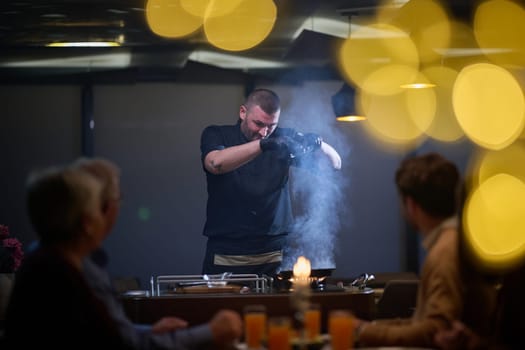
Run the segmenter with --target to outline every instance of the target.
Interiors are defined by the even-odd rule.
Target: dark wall
[[[199,274],[206,241],[201,233],[205,218],[206,191],[205,177],[201,166],[199,145],[200,133],[207,124],[234,124],[238,117],[238,106],[244,100],[245,84],[175,83],[165,82],[104,85],[93,84],[94,154],[114,160],[121,167],[123,200],[120,216],[112,234],[104,243],[110,254],[110,271],[115,276],[138,276],[145,288],[151,275],[168,274]],[[312,229],[313,239],[320,239],[319,254],[328,248],[333,257],[336,276],[355,276],[364,272],[394,272],[407,270],[407,232],[400,214],[393,178],[395,168],[406,153],[388,151],[372,142],[363,130],[363,124],[337,124],[333,121],[330,98],[340,87],[341,81],[308,81],[303,84],[287,85],[264,85],[276,90],[283,100],[281,124],[320,133],[326,141],[336,147],[343,157],[343,169],[334,177],[320,178],[315,181],[330,180],[325,192],[331,194],[327,208],[306,208],[306,215],[326,226]],[[22,240],[26,247],[36,237],[24,213],[24,182],[29,171],[36,167],[71,161],[81,154],[81,85],[70,84],[57,86],[38,85],[0,86],[0,115],[1,121],[0,156],[2,160],[0,175],[0,223],[9,225],[11,232]],[[419,151],[439,150],[454,160],[463,170],[470,153],[469,146],[463,143],[451,146],[438,143],[425,143]],[[296,182],[310,175],[295,173]]]

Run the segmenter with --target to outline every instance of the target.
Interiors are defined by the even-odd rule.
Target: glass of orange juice
[[[328,323],[328,330],[330,335],[331,343],[331,350],[346,350],[353,348],[354,338],[354,317],[352,312],[348,310],[333,310],[329,312]]]
[[[306,339],[309,341],[315,341],[320,336],[321,320],[321,308],[320,304],[312,303],[304,313],[304,323]]]
[[[251,304],[245,306],[243,311],[244,321],[244,336],[247,348],[251,350],[254,349],[262,349],[262,344],[266,337],[266,330],[267,316],[266,309],[265,305],[259,304]]]
[[[270,317],[268,320],[268,325],[267,346],[268,350],[289,350],[291,347],[290,336],[291,338],[291,321],[289,317],[285,316],[279,316],[277,317]]]

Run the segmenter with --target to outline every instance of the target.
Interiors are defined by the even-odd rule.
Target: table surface
[[[433,350],[435,349],[416,347],[410,347],[388,346],[383,346],[381,347],[358,347],[355,349],[368,350]],[[319,346],[314,348],[321,350],[331,350],[330,341],[330,335],[326,334],[321,335],[322,342]],[[248,350],[245,343],[236,343],[232,348],[232,350]],[[293,349],[300,349],[296,346],[293,346]],[[264,348],[260,350],[268,350]]]
[[[291,293],[254,293],[252,294],[184,294],[172,296],[157,296],[153,297],[141,296],[129,296],[121,298],[124,308],[129,318],[135,323],[152,323],[165,316],[176,316],[188,321],[190,326],[205,323],[219,310],[227,308],[242,313],[245,306],[251,304],[265,304],[269,316],[294,316],[296,312],[293,306]],[[309,297],[309,302],[321,304],[322,331],[326,330],[328,311],[335,309],[349,309],[358,317],[370,321],[375,315],[375,296],[372,290],[358,292],[313,292]]]

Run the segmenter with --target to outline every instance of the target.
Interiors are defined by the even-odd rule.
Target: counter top
[[[269,316],[293,316],[295,312],[291,306],[291,299],[292,293],[255,293],[245,294],[223,293],[213,294],[208,293],[204,294],[184,294],[161,296],[126,296],[122,297],[123,306],[127,314],[132,321],[138,323],[152,323],[164,316],[176,316],[188,321],[191,326],[207,322],[218,310],[226,308],[242,313],[244,306],[251,304],[265,304]],[[322,310],[322,329],[326,330],[328,312],[333,309],[350,309],[357,317],[367,320],[373,320],[375,313],[375,298],[373,290],[363,290],[365,291],[317,292],[312,292],[309,300],[313,303],[320,303]]]

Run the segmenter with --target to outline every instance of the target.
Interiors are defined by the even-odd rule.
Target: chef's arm
[[[321,136],[317,134],[313,133],[308,133],[304,134],[300,132],[296,132],[291,138],[302,147],[293,147],[292,150],[294,155],[300,157],[309,153],[314,152],[320,155],[324,155],[326,159],[334,169],[340,169],[342,161],[340,156],[336,150],[332,146],[327,143],[323,141]],[[319,154],[319,150],[321,151]]]
[[[336,150],[331,146],[325,142],[323,141],[320,148],[323,153],[324,153],[331,163],[334,169],[340,169],[342,164],[342,161],[340,156]]]
[[[247,143],[209,152],[204,159],[204,165],[207,171],[214,174],[223,174],[234,170],[252,160],[260,154],[262,153],[259,140],[255,140]]]

